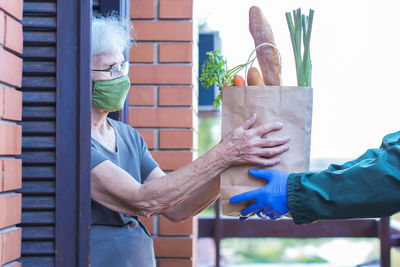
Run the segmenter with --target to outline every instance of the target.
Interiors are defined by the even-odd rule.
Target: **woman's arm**
[[[208,183],[204,185],[197,190],[193,193],[185,200],[181,203],[163,212],[162,214],[169,219],[173,221],[182,221],[196,215],[217,200],[220,194],[220,181],[219,177],[216,177]],[[158,167],[152,171],[146,180],[146,183],[160,178],[166,174]]]
[[[126,172],[109,161],[104,161],[92,169],[92,198],[97,202],[115,211],[135,216],[148,216],[162,212],[182,202],[201,188],[207,185],[224,170],[232,164],[250,163],[268,166],[279,163],[279,158],[270,158],[287,150],[288,138],[269,138],[263,136],[269,132],[278,130],[283,126],[278,123],[266,124],[253,129],[248,129],[255,123],[255,115],[244,124],[225,137],[219,144],[196,160],[181,168],[160,178],[146,183],[142,185],[137,182]]]
[[[111,162],[109,161],[104,161],[92,169],[92,196],[93,200],[115,211],[133,216],[150,216],[163,211],[176,205],[184,200],[192,194],[198,189],[209,183],[216,174],[226,168],[227,164],[220,153],[217,148],[208,152],[208,155],[200,158],[193,162],[174,172],[143,184],[138,183],[132,176]]]
[[[163,212],[162,215],[173,221],[182,221],[187,219],[196,215],[205,209],[217,200],[220,195],[220,181],[219,176],[208,183],[203,186],[193,193],[185,200],[181,203]]]
[[[380,149],[370,150],[357,160],[346,163],[343,165],[332,165],[326,170],[321,172],[294,174],[289,175],[287,187],[287,197],[289,210],[296,224],[309,223],[317,220],[326,219],[342,219],[351,218],[382,217],[391,215],[400,210],[400,142],[394,143],[386,142],[390,139],[395,141],[396,135],[390,135],[384,139],[383,145]],[[400,131],[397,135],[397,140],[400,138]]]

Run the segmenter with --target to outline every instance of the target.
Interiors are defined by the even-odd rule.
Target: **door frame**
[[[91,111],[90,91],[91,85],[91,32],[92,0],[70,0],[66,1],[58,0],[57,5],[57,60],[56,67],[57,71],[56,106],[56,201],[55,224],[55,266],[59,267],[70,266],[88,266],[90,261],[89,251],[91,207],[90,186],[90,133]]]

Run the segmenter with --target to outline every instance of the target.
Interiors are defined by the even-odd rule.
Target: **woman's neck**
[[[101,130],[105,128],[106,128],[106,120],[108,113],[107,111],[102,110],[97,107],[93,105],[92,104],[91,122],[91,126],[92,130]]]

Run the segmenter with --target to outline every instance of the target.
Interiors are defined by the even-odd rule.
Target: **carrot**
[[[245,82],[243,77],[239,75],[236,75],[234,79],[233,80],[233,85],[236,86],[245,86]]]

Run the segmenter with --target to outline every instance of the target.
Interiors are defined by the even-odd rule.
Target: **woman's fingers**
[[[274,158],[268,159],[261,157],[256,156],[249,158],[247,161],[247,163],[254,164],[265,167],[271,167],[276,165],[280,163],[280,158]]]
[[[268,134],[273,131],[279,131],[283,126],[283,124],[279,122],[268,123],[258,127],[252,128],[256,121],[256,114],[253,114],[246,122],[222,138],[222,142],[227,149],[228,155],[232,155],[231,157],[234,164],[247,163],[256,164],[262,166],[273,166],[279,163],[280,159],[272,158],[286,151],[290,148],[287,144],[290,138],[287,136],[283,136],[269,137]]]
[[[276,165],[280,163],[280,158],[272,158],[274,157],[285,152],[289,149],[289,146],[285,144],[280,146],[269,148],[260,148],[253,151],[251,153],[249,156],[242,158],[247,162],[252,164],[256,164],[261,166],[270,167]]]
[[[257,143],[258,146],[261,147],[273,147],[283,145],[289,142],[290,141],[290,137],[289,136],[285,136],[283,137],[272,137],[260,138],[260,139]]]
[[[287,151],[289,149],[289,145],[286,144],[284,145],[274,147],[266,148],[260,148],[253,151],[253,155],[265,157],[270,158],[283,153]]]
[[[240,126],[243,130],[247,130],[251,128],[254,124],[256,120],[256,113],[254,113],[247,121]]]
[[[279,122],[274,122],[270,123],[267,123],[257,127],[251,130],[257,135],[260,136],[262,136],[273,131],[276,131],[282,129],[283,125],[283,123]]]

